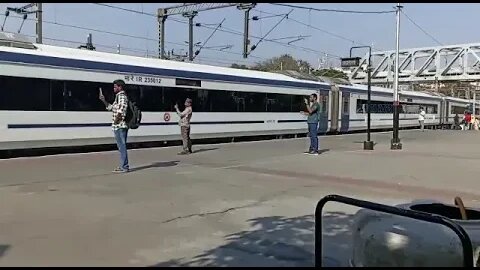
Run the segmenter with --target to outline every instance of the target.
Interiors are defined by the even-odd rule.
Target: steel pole
[[[394,111],[393,120],[393,137],[391,141],[391,150],[398,150],[402,149],[402,145],[399,138],[399,106],[400,108],[398,91],[399,87],[399,46],[400,24],[400,11],[402,6],[398,2],[396,13],[396,45],[395,68],[395,75],[394,85],[393,104]]]
[[[249,17],[250,9],[248,8],[243,12],[245,12],[244,25],[244,35],[243,54],[243,58],[245,58],[245,60],[248,56],[248,52],[249,40],[248,35],[249,37]]]
[[[189,19],[189,61],[193,61],[194,56],[193,53],[193,16],[191,16],[187,19]]]
[[[367,141],[364,142],[364,150],[374,150],[374,143],[371,139],[371,48],[372,47],[368,46],[369,50],[368,60],[367,71],[368,89],[367,110]]]
[[[368,92],[367,111],[367,141],[370,142],[371,134],[371,110],[370,111],[371,103],[371,47],[369,47],[368,66],[367,65],[368,79]]]
[[[476,88],[473,93],[473,100],[472,113],[475,117],[476,115],[475,111],[476,109],[476,103],[475,105],[476,101]]]
[[[160,34],[160,57],[161,59],[165,59],[165,25],[166,17],[162,17],[159,22]]]
[[[368,54],[367,71],[367,82],[368,86],[367,97],[367,139],[364,143],[364,150],[374,150],[374,143],[371,139],[371,109],[370,111],[371,105],[371,46],[359,46],[355,47],[351,47],[350,50],[350,59],[352,56],[352,50],[358,48],[368,48],[369,50]]]
[[[36,16],[36,43],[41,44],[43,43],[43,37],[42,20],[43,22],[42,15],[43,10],[42,7],[42,3],[36,3],[37,7]]]

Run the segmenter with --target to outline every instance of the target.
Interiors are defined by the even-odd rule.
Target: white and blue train
[[[303,109],[303,99],[312,93],[318,93],[321,109],[320,134],[366,130],[366,113],[367,87],[362,85],[334,84],[315,79],[309,80],[280,74],[211,66],[77,49],[31,43],[19,35],[1,32],[0,40],[0,150],[112,144],[111,117],[98,99],[98,90],[101,86],[107,99],[113,100],[112,82],[117,79],[125,80],[129,97],[136,102],[144,114],[140,128],[129,131],[129,142],[146,142],[179,140],[178,116],[173,112],[175,103],[182,104],[186,97],[193,98],[192,138],[213,138],[270,135],[299,134],[306,133],[306,118],[298,112]],[[470,101],[415,92],[401,91],[400,96],[402,107],[400,118],[400,127],[418,126],[417,115],[421,106],[426,109],[426,125],[451,125],[456,112],[461,116]],[[372,87],[372,129],[387,129],[392,127],[392,89]]]

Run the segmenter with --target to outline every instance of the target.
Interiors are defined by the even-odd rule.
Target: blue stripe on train
[[[177,77],[193,79],[219,81],[238,83],[243,83],[289,87],[298,88],[320,89],[329,91],[331,87],[327,84],[324,85],[311,83],[269,79],[245,77],[241,76],[219,74],[193,71],[184,71],[172,69],[156,68],[101,62],[46,56],[7,52],[0,52],[0,61],[13,62],[18,62],[28,64],[43,65],[66,68],[72,68],[90,70],[112,72],[120,72],[128,74],[136,74],[151,75],[171,77]]]
[[[6,126],[10,129],[20,129],[41,128],[66,128],[89,127],[107,127],[111,126],[111,123],[73,123],[71,124],[9,124]],[[229,124],[253,124],[264,123],[264,121],[214,121],[210,122],[192,122],[191,125],[208,125]],[[159,126],[178,125],[178,122],[149,122],[145,123],[141,123],[141,126]]]
[[[112,123],[62,123],[57,124],[8,124],[7,127],[9,129],[24,129],[47,128],[70,128],[93,127],[110,127]],[[212,121],[192,122],[191,125],[209,125],[232,124],[262,124],[266,121],[258,120],[245,121]],[[141,123],[141,126],[163,126],[178,125],[178,122],[149,122],[145,123]],[[297,123],[306,122],[306,120],[278,120],[277,123]],[[363,119],[350,119],[349,122],[361,122],[366,121]],[[417,120],[417,118],[411,118],[407,119],[400,119],[401,121],[406,120]],[[377,119],[380,120],[393,120],[391,119]],[[328,122],[332,122],[329,119]]]

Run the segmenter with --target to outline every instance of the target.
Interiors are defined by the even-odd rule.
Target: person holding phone
[[[425,111],[423,107],[420,107],[420,111],[418,115],[418,119],[420,126],[421,131],[424,132],[424,128],[425,116],[426,115]]]
[[[301,113],[307,116],[308,131],[310,139],[310,145],[309,150],[306,154],[314,155],[318,155],[319,144],[318,141],[318,127],[320,106],[317,100],[317,94],[314,93],[310,95],[309,99],[304,99],[305,104],[306,108],[306,111],[301,111]]]
[[[192,152],[192,143],[190,137],[190,121],[193,113],[192,106],[192,100],[189,98],[187,98],[184,103],[185,107],[184,111],[182,113],[179,109],[179,108],[178,104],[175,104],[175,108],[178,116],[180,117],[179,124],[181,128],[181,132],[183,147],[183,151],[178,154],[180,155],[191,154]]]
[[[125,86],[125,82],[122,80],[115,80],[113,83],[113,88],[115,95],[115,100],[113,104],[111,104],[106,101],[101,88],[99,88],[99,98],[105,105],[107,110],[113,112],[112,119],[112,127],[114,135],[120,155],[120,166],[113,170],[113,172],[118,173],[124,173],[129,172],[129,166],[127,150],[127,141],[128,127],[126,123],[125,119],[127,112],[128,102],[128,98],[124,90]]]

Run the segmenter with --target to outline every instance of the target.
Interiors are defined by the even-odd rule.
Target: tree
[[[283,70],[290,70],[297,71],[301,73],[309,73],[309,69],[312,75],[316,76],[320,76],[332,78],[340,78],[348,80],[347,74],[340,70],[330,68],[328,69],[321,69],[317,70],[312,68],[310,64],[306,61],[302,60],[298,60],[288,54],[284,54],[280,56],[268,59],[253,66],[249,67],[245,65],[240,65],[235,63],[231,65],[231,68],[245,69],[262,71],[269,72]]]
[[[241,65],[235,63],[230,66],[231,68],[244,69],[250,69],[250,68],[243,64]]]
[[[307,72],[311,67],[309,63],[303,60],[297,60],[287,53],[278,57],[274,57],[266,60],[262,62],[256,64],[252,69],[263,71],[268,71],[289,70],[293,70],[301,72]]]
[[[314,70],[313,69],[312,74],[316,76],[320,76],[332,78],[340,78],[348,80],[348,75],[342,71],[340,70],[333,69],[329,68],[331,69],[326,69]]]

